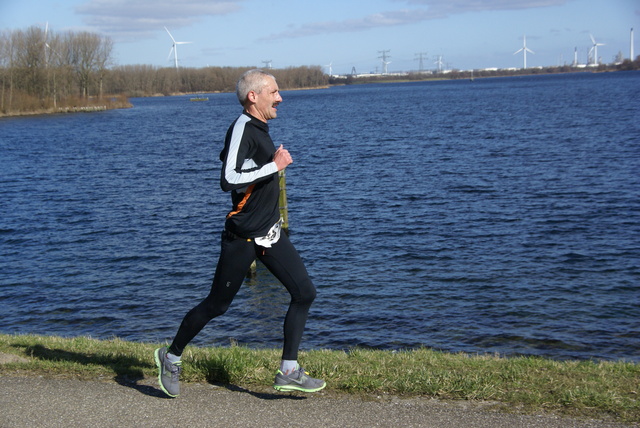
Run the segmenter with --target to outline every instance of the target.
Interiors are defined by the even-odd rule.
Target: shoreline
[[[2,113],[0,113],[0,119],[5,118],[12,118],[30,116],[44,116],[60,114],[87,113],[100,112],[110,110],[133,108],[133,103],[132,105],[127,98],[126,104],[120,103],[117,105],[101,104],[103,105],[76,106],[72,106],[25,111]]]
[[[533,70],[527,73],[485,74],[481,73],[473,75],[468,71],[456,72],[445,76],[441,75],[431,75],[425,78],[412,78],[411,75],[403,76],[366,75],[331,77],[327,85],[290,88],[281,88],[282,91],[297,91],[326,89],[339,86],[394,83],[439,82],[446,81],[467,80],[471,81],[490,78],[499,78],[545,76],[568,74],[589,73],[595,74],[627,71],[628,70],[602,69],[592,69],[561,71],[555,71]],[[126,96],[126,105],[75,106],[52,108],[27,111],[0,113],[0,118],[73,113],[85,113],[110,110],[114,109],[133,108],[133,106],[129,101],[130,96]],[[211,91],[175,92],[167,95],[156,93],[137,96],[130,98],[141,98],[164,97],[226,93],[233,93],[233,91],[224,91],[215,90]],[[121,94],[115,97],[125,96]]]

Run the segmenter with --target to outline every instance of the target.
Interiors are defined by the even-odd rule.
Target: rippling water
[[[425,346],[452,351],[542,355],[556,359],[585,358],[640,360],[640,72],[602,73],[338,87],[322,90],[284,92],[278,119],[270,122],[272,137],[291,151],[295,162],[287,170],[291,236],[307,264],[319,292],[308,322],[302,349],[321,348],[344,349],[358,345],[386,349]],[[219,153],[226,128],[241,110],[232,94],[211,94],[207,103],[190,103],[187,97],[133,99],[134,109],[87,114],[1,119],[0,129],[0,331],[154,341],[171,340],[185,312],[207,294],[219,250],[218,234],[230,205],[229,196],[219,190]],[[247,281],[228,313],[210,323],[195,341],[196,346],[227,345],[230,337],[251,347],[279,347],[287,296],[283,288],[259,265],[257,278]]]

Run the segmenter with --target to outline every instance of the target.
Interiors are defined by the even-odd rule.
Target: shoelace
[[[179,374],[181,370],[181,362],[173,363],[167,361],[168,364],[166,364],[167,369],[172,373],[175,374]]]

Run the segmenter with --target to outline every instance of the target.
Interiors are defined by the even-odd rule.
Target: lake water
[[[301,348],[347,349],[356,346],[395,350],[423,346],[455,352],[541,355],[557,359],[640,360],[640,72],[615,72],[413,83],[358,85],[306,91],[284,91],[278,118],[270,122],[272,138],[290,150],[295,161],[287,170],[291,238],[299,250],[318,289]],[[231,198],[219,189],[219,153],[227,127],[241,111],[233,94],[210,94],[208,102],[190,102],[188,97],[132,99],[135,108],[95,113],[0,119],[0,332],[111,338],[160,343],[172,339],[184,314],[208,293],[219,250],[219,235]],[[228,346],[231,338],[250,347],[281,347],[281,322],[288,303],[286,291],[259,265],[257,278],[247,280],[228,313],[210,323],[192,344],[200,346]]]

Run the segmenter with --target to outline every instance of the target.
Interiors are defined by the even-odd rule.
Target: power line
[[[423,61],[427,54],[427,52],[418,52],[420,53],[416,53],[416,57],[415,60],[419,60],[419,70],[420,72],[424,71],[424,63]]]
[[[383,74],[387,74],[388,73],[387,69],[387,65],[391,62],[386,60],[391,57],[387,53],[391,51],[389,50],[383,50],[377,52],[381,54],[378,58],[382,59],[383,70]]]

